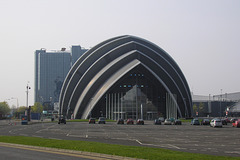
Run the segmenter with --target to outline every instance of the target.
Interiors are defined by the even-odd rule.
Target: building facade
[[[144,39],[133,36],[126,35],[112,38],[100,43],[89,50],[85,54],[79,58],[69,72],[64,82],[59,99],[60,113],[68,118],[72,117],[85,119],[91,117],[98,117],[103,116],[109,119],[130,118],[136,119],[141,118],[150,120],[160,116],[167,118],[192,117],[192,100],[188,84],[181,70],[175,61],[171,58],[169,54],[154,44]]]
[[[233,93],[228,93],[216,95],[203,96],[201,95],[193,95],[192,93],[193,109],[193,116],[206,117],[216,117],[235,116],[240,116],[239,102],[240,102],[240,92],[237,92]]]
[[[70,51],[66,51],[65,47],[58,51],[47,51],[46,49],[36,50],[35,53],[35,81],[34,96],[34,100],[35,102],[39,102],[44,105],[50,106],[54,107],[53,106],[54,103],[59,101],[59,97],[62,85],[65,78],[72,66],[77,60],[86,50],[81,48],[80,46],[72,46]],[[49,110],[53,110],[53,108],[49,108],[47,109]]]

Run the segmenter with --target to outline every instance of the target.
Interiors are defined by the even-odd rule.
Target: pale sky
[[[0,0],[0,40],[1,48],[0,71],[1,75],[0,86],[0,102],[6,101],[11,105],[17,105],[16,98],[17,98],[20,106],[26,105],[26,88],[27,82],[32,87],[29,93],[29,105],[33,105],[34,99],[34,51],[43,48],[50,50],[56,50],[64,47],[68,48],[72,45],[80,45],[85,48],[90,48],[105,40],[116,36],[125,35],[132,35],[140,37],[150,41],[154,43],[163,49],[178,63],[188,82],[190,88],[193,93],[197,95],[213,95],[222,93],[240,92],[240,73],[238,69],[240,69],[240,0],[121,0],[11,0]]]

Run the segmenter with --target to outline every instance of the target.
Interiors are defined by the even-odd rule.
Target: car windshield
[[[98,119],[100,120],[106,120],[102,117],[100,118]]]

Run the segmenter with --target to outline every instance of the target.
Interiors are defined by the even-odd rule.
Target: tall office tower
[[[36,50],[35,53],[35,102],[41,102],[42,104],[47,103],[51,103],[51,104],[58,101],[60,92],[61,90],[62,84],[67,74],[71,67],[71,53],[67,51],[61,50],[63,51],[51,51],[47,52],[44,48],[40,50]]]
[[[83,53],[87,51],[86,49],[82,49],[80,45],[76,46],[72,46],[71,49],[71,53],[70,51],[66,51],[66,48],[62,48],[61,50],[57,51],[47,51],[46,49],[36,50],[35,53],[35,79],[34,98],[34,102],[39,102],[44,105],[53,107],[54,103],[59,101],[59,97],[62,85],[64,81],[67,74],[72,66]],[[54,108],[48,108],[48,110],[52,110]]]
[[[87,51],[88,50],[83,48],[79,45],[74,45],[71,47],[72,59],[72,65],[74,65],[74,64],[78,59],[81,55]]]

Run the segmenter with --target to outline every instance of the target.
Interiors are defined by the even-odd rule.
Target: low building
[[[237,93],[228,93],[216,95],[203,96],[201,95],[193,95],[192,93],[193,107],[193,116],[197,116],[204,117],[208,116],[213,117],[235,116],[240,116],[239,112],[239,107],[240,96],[240,92],[235,92]]]

